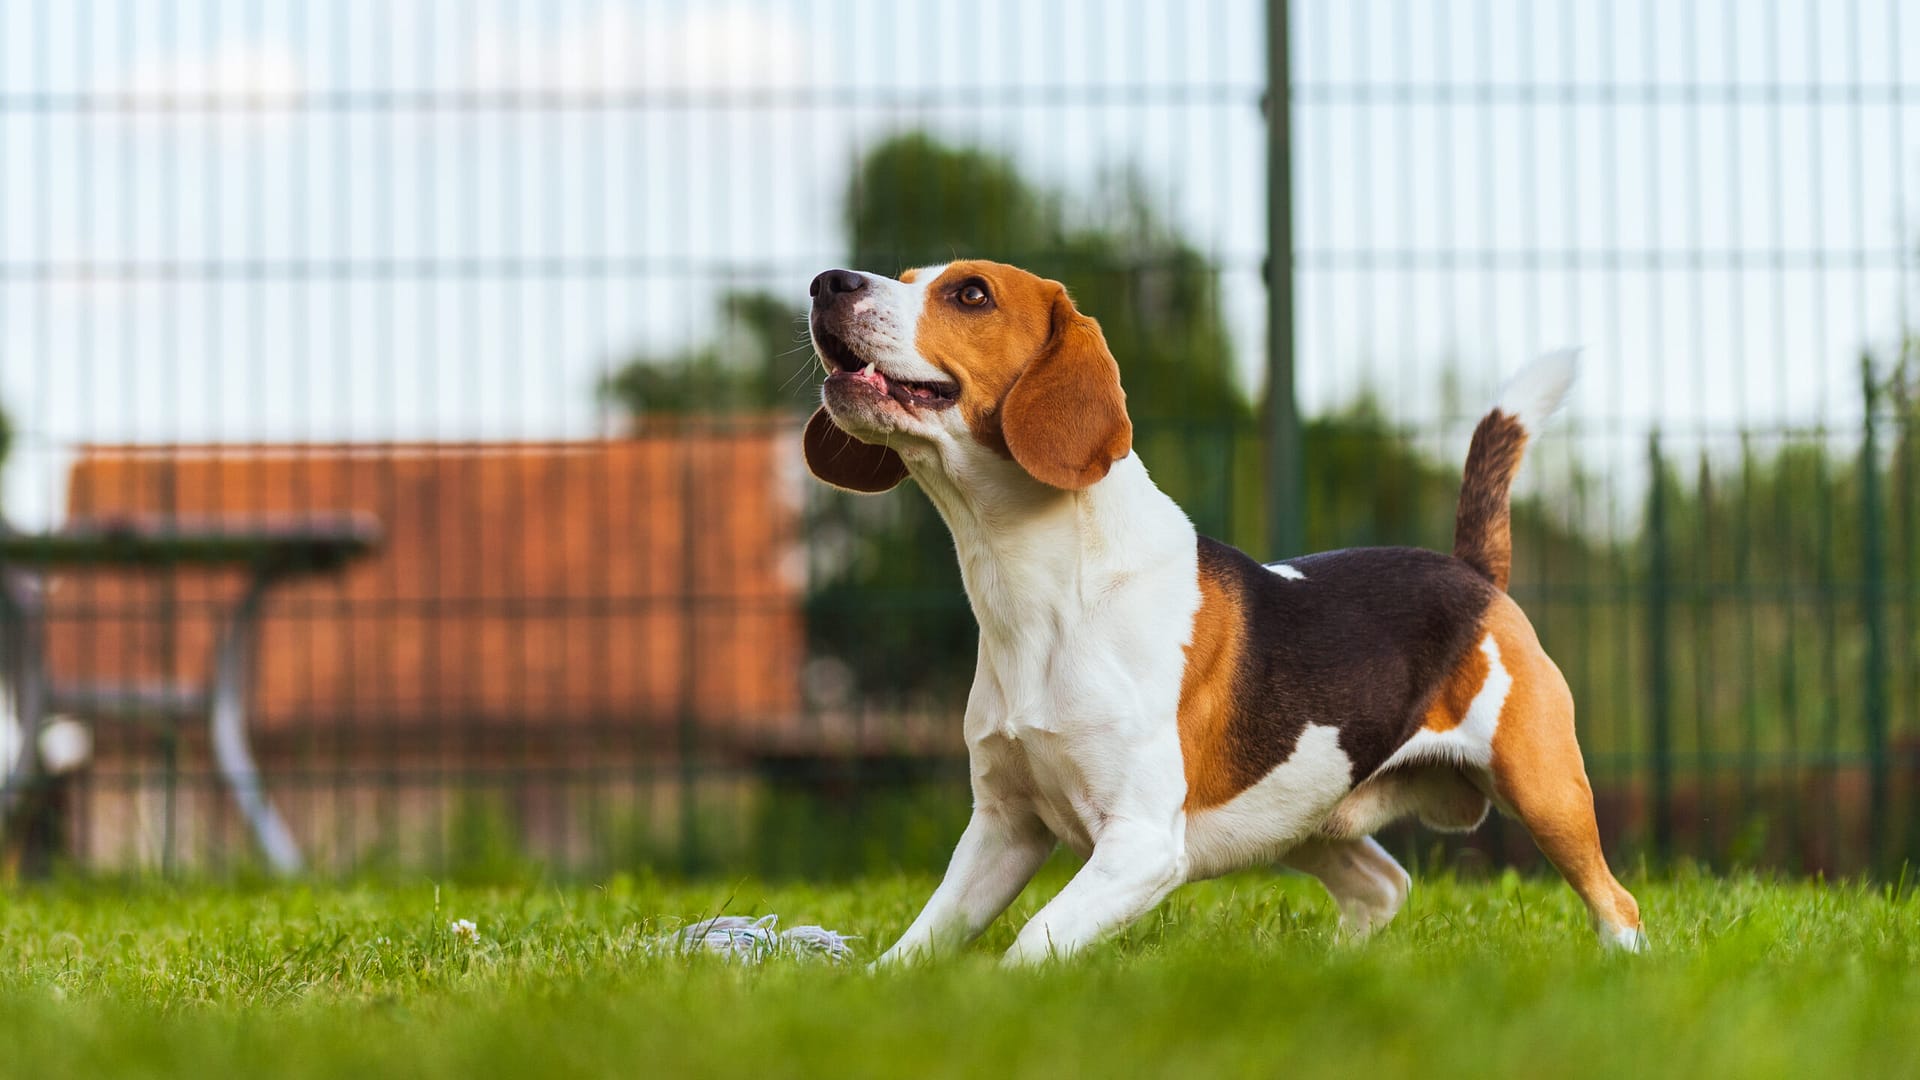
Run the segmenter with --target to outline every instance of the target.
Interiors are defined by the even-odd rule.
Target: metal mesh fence
[[[1518,596],[1573,682],[1604,817],[1651,853],[1813,868],[1856,868],[1911,853],[1915,731],[1913,597],[1911,158],[1920,136],[1911,102],[1915,11],[1901,4],[1460,5],[1296,4],[1293,84],[1302,392],[1320,410],[1373,389],[1400,436],[1450,464],[1502,358],[1567,344],[1586,345],[1585,382],[1556,439],[1529,463],[1535,515],[1516,539]],[[1428,544],[1442,540],[1432,513],[1418,523]]]
[[[835,265],[890,272],[967,253],[1019,263],[1067,282],[1120,357],[1142,458],[1204,531],[1263,555],[1375,542],[1446,547],[1466,436],[1505,372],[1547,348],[1585,346],[1584,383],[1523,470],[1514,591],[1571,680],[1608,842],[1619,853],[1843,872],[1896,866],[1920,847],[1920,567],[1913,191],[1920,12],[1896,0],[1743,3],[1227,2],[1202,4],[576,3],[38,3],[0,6],[0,406],[10,420],[0,501],[8,851],[31,867],[369,870],[409,866],[475,874],[649,866],[815,873],[940,860],[965,814],[960,718],[974,633],[943,526],[917,491],[857,500],[808,482],[796,443],[818,383],[800,319],[812,274]],[[1494,828],[1472,842],[1524,858],[1519,832]],[[1271,371],[1290,371],[1296,414],[1266,392]]]

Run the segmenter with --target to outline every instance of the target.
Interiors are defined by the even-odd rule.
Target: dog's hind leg
[[[1283,865],[1318,877],[1340,909],[1342,931],[1360,938],[1391,922],[1410,894],[1410,876],[1371,836],[1351,839],[1316,838],[1301,843],[1282,857]]]
[[[1613,876],[1602,852],[1591,789],[1575,734],[1573,698],[1561,673],[1539,646],[1530,626],[1514,607],[1496,633],[1512,668],[1513,686],[1503,708],[1492,746],[1491,781],[1496,802],[1526,827],[1541,850],[1585,902],[1602,945],[1631,952],[1643,951],[1647,944],[1636,900]]]

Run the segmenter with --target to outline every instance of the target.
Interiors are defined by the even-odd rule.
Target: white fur
[[[1645,953],[1649,948],[1649,942],[1642,928],[1634,927],[1617,927],[1601,924],[1596,927],[1597,934],[1603,946],[1610,950],[1633,954]]]
[[[1544,353],[1509,379],[1499,396],[1497,408],[1518,420],[1529,434],[1535,433],[1558,411],[1577,377],[1579,368],[1579,352],[1576,348]]]
[[[1340,747],[1337,727],[1310,724],[1305,727],[1288,759],[1226,803],[1194,814],[1188,827],[1189,857],[1194,878],[1206,877],[1276,860],[1312,833],[1350,790],[1351,761]]]
[[[1176,723],[1185,648],[1199,603],[1196,537],[1185,515],[1154,486],[1136,456],[1117,462],[1105,480],[1074,494],[1043,487],[1010,462],[962,435],[928,449],[900,445],[902,456],[952,530],[966,589],[981,629],[977,667],[964,724],[974,780],[977,824],[983,817],[1016,824],[980,827],[984,852],[958,852],[943,891],[957,897],[989,891],[1003,908],[1045,855],[1013,838],[1034,836],[1035,825],[1089,859],[1087,866],[1023,931],[1007,958],[1025,962],[1074,951],[1143,913],[1186,877],[1185,779]],[[974,915],[937,897],[888,959],[954,933],[977,932]],[[1025,872],[1004,893],[967,884],[997,859]]]
[[[891,379],[914,382],[950,382],[946,374],[923,357],[917,349],[917,328],[927,289],[945,267],[934,267],[923,270],[912,284],[878,275],[864,275],[868,284],[851,304],[847,337],[850,345]]]
[[[1403,765],[1424,762],[1438,762],[1484,771],[1491,767],[1493,741],[1504,704],[1513,684],[1512,677],[1502,664],[1499,647],[1494,637],[1489,633],[1479,645],[1488,662],[1488,674],[1472,700],[1461,722],[1451,730],[1439,731],[1422,728],[1393,754],[1378,772],[1384,773]]]
[[[1283,579],[1297,581],[1306,580],[1305,574],[1287,563],[1268,564],[1266,568]]]
[[[1282,860],[1287,867],[1317,876],[1340,908],[1342,929],[1351,937],[1363,937],[1391,921],[1410,896],[1411,877],[1374,838],[1364,837],[1350,840],[1317,839],[1301,843]]]

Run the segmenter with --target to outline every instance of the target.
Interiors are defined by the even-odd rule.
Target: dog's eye
[[[969,282],[961,287],[956,295],[961,304],[971,307],[980,307],[987,303],[989,296],[985,288],[977,282]]]

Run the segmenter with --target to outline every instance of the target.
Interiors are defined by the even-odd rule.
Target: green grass
[[[0,1075],[752,1075],[756,1076],[1509,1075],[1911,1076],[1920,1073],[1920,900],[1892,889],[1693,876],[1630,882],[1647,913],[1656,953],[1632,960],[1599,953],[1569,892],[1553,879],[1421,880],[1398,922],[1364,946],[1337,941],[1331,906],[1310,880],[1256,875],[1185,888],[1122,938],[1076,961],[1037,971],[1002,972],[994,961],[1018,923],[1004,919],[966,955],[921,970],[872,976],[853,966],[781,960],[756,968],[649,953],[648,938],[678,921],[716,912],[767,913],[859,934],[862,957],[874,955],[911,917],[933,881],[904,876],[833,887],[725,883],[674,885],[620,878],[600,886],[438,887],[430,883],[302,888],[66,885],[16,891],[0,910]],[[1063,879],[1058,865],[1018,902],[1014,916],[1027,916]],[[453,918],[475,919],[481,938],[465,943],[447,930]]]

